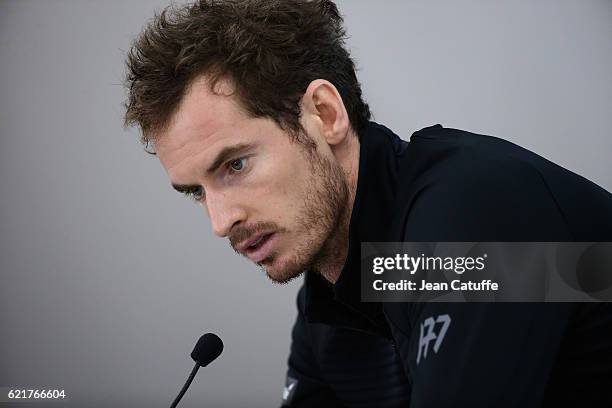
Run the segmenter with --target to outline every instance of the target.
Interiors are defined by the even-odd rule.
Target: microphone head
[[[202,335],[196,344],[191,354],[192,359],[202,367],[206,366],[217,358],[223,350],[223,342],[218,336],[212,333],[207,333]]]

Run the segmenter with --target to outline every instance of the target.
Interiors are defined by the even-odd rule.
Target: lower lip
[[[266,240],[256,248],[253,249],[249,248],[246,249],[245,254],[250,260],[256,263],[260,262],[266,258],[269,254],[276,238],[276,233],[273,233],[264,238]]]

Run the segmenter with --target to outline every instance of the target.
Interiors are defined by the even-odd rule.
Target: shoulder
[[[448,154],[431,163],[420,179],[421,188],[406,217],[406,232],[410,240],[457,241],[464,240],[489,241],[566,240],[571,238],[566,223],[556,201],[534,161],[534,154],[510,142],[498,138],[452,129],[433,127],[414,134],[410,141],[419,144],[432,144],[449,146]]]

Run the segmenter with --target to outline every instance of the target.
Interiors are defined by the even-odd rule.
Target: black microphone
[[[196,363],[186,382],[169,408],[175,408],[183,396],[193,380],[199,368],[206,366],[216,359],[223,351],[223,342],[218,336],[212,333],[207,333],[200,337],[191,354],[192,358]]]

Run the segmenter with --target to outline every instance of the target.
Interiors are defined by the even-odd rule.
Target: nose
[[[211,223],[214,234],[220,237],[224,237],[228,236],[233,226],[245,221],[246,215],[244,210],[238,203],[234,203],[226,194],[220,193],[213,193],[209,191],[206,196],[206,202],[205,206]]]

